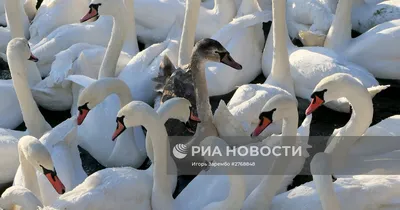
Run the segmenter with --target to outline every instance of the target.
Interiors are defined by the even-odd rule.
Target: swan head
[[[108,15],[115,16],[119,14],[124,7],[122,0],[92,0],[90,3],[88,12],[85,16],[80,19],[80,23],[85,22],[93,18],[97,18],[101,15]]]
[[[61,194],[65,193],[65,187],[61,181],[58,177],[53,163],[50,154],[44,145],[36,138],[32,136],[24,136],[19,140],[18,144],[19,152],[22,152],[26,159],[32,166],[34,168],[38,171],[42,172],[46,177],[51,184],[53,186],[57,193]]]
[[[140,101],[133,101],[131,102],[125,106],[118,112],[116,120],[117,123],[117,127],[112,137],[113,141],[126,130],[127,126],[128,125],[132,127],[145,125],[150,121],[148,120],[153,118],[158,120],[161,121],[161,119],[154,109],[144,102]]]
[[[288,94],[280,94],[271,98],[264,106],[259,116],[259,123],[258,125],[252,133],[250,136],[255,137],[259,135],[272,123],[283,119],[288,116],[295,114],[297,115],[297,103],[296,99],[292,96]]]
[[[25,38],[14,38],[8,43],[7,50],[7,56],[9,61],[10,59],[8,58],[12,58],[14,57],[19,60],[24,59],[30,60],[36,62],[38,61],[38,57],[37,59],[32,53],[28,42]]]
[[[362,85],[360,81],[353,77],[352,75],[344,73],[337,73],[332,75],[331,75],[324,78],[318,83],[314,89],[313,93],[311,95],[311,102],[306,111],[306,116],[312,113],[325,103],[334,100],[341,98],[347,95],[351,89],[358,89],[359,91],[367,93],[366,88]]]
[[[88,86],[81,92],[79,96],[77,105],[78,113],[78,117],[77,119],[78,125],[81,125],[90,111],[100,103],[104,101],[109,95],[114,93],[119,95],[120,98],[126,95],[132,96],[130,90],[126,83],[119,79],[115,78],[105,78],[94,82]]]
[[[222,45],[222,44],[217,41],[213,39],[207,38],[199,40],[194,47],[193,51],[192,58],[196,58],[198,59],[219,62],[229,66],[237,70],[241,70],[242,66],[233,59],[230,54]]]

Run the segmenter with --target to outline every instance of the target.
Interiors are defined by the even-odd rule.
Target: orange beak
[[[193,121],[197,122],[201,122],[201,120],[197,117],[199,116],[194,115],[193,112],[190,112],[190,119]]]
[[[324,103],[324,100],[323,100],[317,96],[315,96],[312,100],[310,104],[306,110],[306,115],[308,115],[312,113],[313,112]]]
[[[90,19],[94,17],[98,16],[98,13],[96,9],[92,8],[91,7],[89,11],[84,17],[83,16],[80,20],[81,23],[85,22]]]
[[[118,121],[117,123],[117,127],[112,137],[112,141],[115,141],[116,138],[124,132],[126,128],[124,124],[122,122]]]
[[[30,60],[34,62],[38,62],[40,60],[32,54],[31,54],[28,60]]]
[[[251,133],[251,137],[255,137],[260,135],[264,130],[264,129],[268,127],[272,122],[271,120],[265,117],[263,117],[262,124],[256,127],[252,134]]]
[[[65,192],[65,187],[56,174],[54,177],[51,173],[48,173],[45,175],[58,194],[64,194]]]
[[[77,118],[77,121],[78,125],[81,125],[85,119],[90,110],[86,109],[81,109],[79,112],[79,114]]]

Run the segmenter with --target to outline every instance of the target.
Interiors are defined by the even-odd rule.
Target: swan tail
[[[220,136],[248,136],[240,122],[232,115],[227,107],[226,103],[222,100],[221,99],[219,105],[214,114],[213,118],[213,122],[216,127],[218,132]]]
[[[379,85],[377,86],[376,86],[368,88],[368,92],[370,93],[371,97],[373,97],[377,94],[386,89],[390,87],[390,85]]]

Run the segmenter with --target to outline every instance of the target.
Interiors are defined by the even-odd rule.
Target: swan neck
[[[20,168],[21,169],[23,182],[25,186],[24,187],[31,191],[37,198],[41,197],[40,190],[37,179],[36,171],[35,169],[30,163],[27,159],[23,151],[23,147],[22,149],[20,145],[18,145],[19,158]]]
[[[344,97],[348,100],[352,107],[352,113],[349,121],[344,127],[345,131],[342,136],[362,136],[369,127],[372,122],[373,116],[373,105],[372,100],[367,90],[363,87],[352,88],[346,88]],[[351,138],[354,139],[356,138]]]
[[[338,51],[343,47],[348,47],[347,43],[351,41],[351,31],[352,27],[351,22],[351,12],[352,8],[353,0],[340,0],[338,3],[335,16],[332,25],[329,30],[327,36],[325,40],[324,47]]]
[[[341,209],[339,203],[337,196],[333,188],[333,184],[331,174],[329,173],[317,175],[313,175],[313,179],[315,183],[316,188],[321,201],[322,206],[324,210],[336,210]]]
[[[9,52],[7,56],[9,63],[10,70],[13,80],[13,84],[22,113],[25,124],[30,135],[39,138],[46,132],[51,129],[51,128],[45,120],[40,111],[36,103],[33,98],[31,90],[28,84],[27,72],[26,63],[22,57],[14,54],[13,52]]]
[[[113,19],[114,25],[113,23],[112,34],[109,43],[100,68],[99,73],[99,79],[102,78],[111,77],[115,77],[116,67],[119,58],[124,42],[126,34],[126,28],[124,27],[125,23],[126,20],[121,16],[123,15],[116,15]]]
[[[138,43],[137,38],[136,27],[134,15],[134,0],[126,0],[124,1],[127,13],[126,14],[128,18],[126,22],[125,20],[126,36],[125,41],[123,46],[122,51],[127,53],[133,56],[137,54],[139,51]]]
[[[153,182],[152,199],[152,203],[153,209],[171,209],[164,207],[172,205],[173,200],[171,192],[171,182],[167,181],[169,179],[168,174],[169,172],[167,168],[168,164],[168,156],[170,156],[169,147],[168,135],[164,125],[161,121],[160,117],[155,112],[148,115],[147,122],[144,122],[143,125],[147,130],[147,135],[149,135],[152,142],[154,152],[153,173]]]
[[[272,2],[273,10],[272,8],[273,14],[273,18],[272,27],[273,37],[277,37],[277,39],[273,39],[273,56],[271,74],[269,77],[283,85],[282,89],[283,88],[287,90],[291,93],[294,94],[293,80],[291,78],[288,52],[287,45],[287,41],[279,37],[288,37],[288,33],[286,23],[286,0]]]
[[[250,14],[260,11],[261,11],[257,0],[245,0],[247,1],[242,0],[242,1],[238,10],[236,17],[239,17]]]
[[[198,112],[198,116],[202,123],[212,123],[212,119],[211,106],[210,104],[206,78],[205,71],[205,61],[198,56],[194,53],[192,57],[190,65],[190,69],[192,72],[192,76],[194,85],[194,89],[196,98],[196,104]]]
[[[16,38],[18,37],[25,38],[28,40],[30,38],[29,29],[29,21],[24,9],[22,1],[8,0],[6,0],[4,3],[7,20],[8,27],[9,27],[11,32],[12,38]]]
[[[189,64],[190,60],[191,53],[194,45],[195,40],[196,28],[198,20],[198,18],[200,10],[201,0],[190,0],[192,1],[187,1],[185,12],[185,16],[183,26],[182,34],[179,49],[178,67],[179,66],[183,66]]]

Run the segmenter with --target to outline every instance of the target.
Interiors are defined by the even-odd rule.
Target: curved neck
[[[331,177],[332,171],[332,165],[331,156],[326,153],[319,153],[314,156],[310,164],[310,167],[313,179],[315,183],[316,189],[321,201],[322,206],[324,210],[334,210],[341,209],[340,204],[336,195],[333,187],[332,176]]]
[[[182,67],[183,66],[189,64],[191,55],[195,40],[196,28],[198,20],[198,18],[200,10],[201,0],[192,0],[190,1],[186,1],[186,6],[185,15],[182,34],[179,49],[178,66]]]
[[[344,132],[340,135],[345,136],[362,136],[369,127],[372,122],[373,116],[373,105],[371,97],[367,90],[363,86],[359,87],[352,87],[344,88],[347,87],[343,85],[343,96],[348,100],[352,107],[352,112],[351,117],[347,124],[344,127]]]
[[[169,147],[168,135],[164,125],[161,121],[161,119],[156,112],[148,112],[148,118],[144,121],[142,125],[147,129],[147,133],[152,141],[154,151],[153,174],[153,185],[152,196],[151,200],[153,209],[157,210],[158,209],[173,209],[172,206],[173,198],[171,192],[171,183],[166,180],[169,180],[168,173],[167,169],[168,161],[167,157],[170,156]]]
[[[213,122],[211,107],[210,103],[205,72],[205,60],[200,57],[196,52],[193,52],[189,68],[192,73],[192,77],[194,86],[194,90],[196,98],[196,104],[198,116],[201,122],[197,125],[196,132],[194,138],[187,144],[191,145],[201,141],[208,136],[218,136],[217,130]]]
[[[373,116],[373,106],[371,97],[366,89],[361,85],[354,86],[354,85],[341,84],[342,91],[340,96],[344,97],[348,100],[352,107],[352,114],[350,119],[346,125],[340,129],[340,132],[336,134],[336,138],[334,135],[329,145],[326,146],[325,152],[332,155],[333,169],[334,171],[338,169],[343,166],[343,162],[346,158],[352,145],[357,141],[358,137],[362,136],[371,124]]]
[[[137,54],[139,51],[138,43],[137,38],[136,27],[134,15],[134,0],[124,0],[124,2],[127,12],[128,19],[125,23],[126,33],[127,33],[125,39],[122,50],[123,51],[133,56]]]
[[[352,27],[351,22],[351,13],[353,0],[340,0],[337,6],[335,17],[326,37],[324,44],[324,47],[337,51],[341,51],[343,47],[347,47],[349,42],[351,41],[351,31]]]
[[[31,191],[37,198],[41,198],[40,190],[37,179],[36,171],[35,169],[30,163],[27,159],[23,151],[24,151],[20,144],[18,145],[19,159],[20,167],[22,174],[22,179],[25,186],[22,187],[24,187]]]
[[[285,172],[292,158],[291,148],[287,150],[290,152],[286,155],[277,156],[275,160],[267,175],[265,175],[261,182],[250,194],[245,201],[244,206],[250,209],[255,207],[259,208],[267,203],[267,206],[263,206],[267,209],[272,202],[272,200],[275,195],[280,188],[284,178]],[[297,109],[290,111],[293,112],[283,119],[282,130],[281,142],[281,146],[295,146],[296,142],[297,131],[298,117]]]
[[[194,89],[196,98],[196,103],[198,114],[200,116],[198,116],[201,121],[201,123],[212,123],[212,117],[211,106],[210,104],[206,78],[205,71],[205,60],[200,57],[195,51],[192,56],[189,68],[191,71],[194,85]]]
[[[238,169],[234,167],[227,167],[226,172],[229,179],[230,186],[229,193],[225,199],[221,201],[215,202],[208,205],[208,207],[213,207],[211,208],[203,208],[206,209],[236,209],[238,205],[239,206],[243,205],[243,203],[246,197],[246,183],[244,177]],[[222,162],[229,161],[229,158],[225,157],[220,157],[215,161],[218,162]],[[222,154],[226,154],[226,152],[221,149],[222,153]],[[226,144],[223,146],[228,147]]]
[[[317,191],[321,201],[322,206],[324,210],[336,210],[341,209],[339,204],[340,204],[337,197],[333,187],[332,177],[330,173],[328,174],[327,174],[323,173],[325,174],[316,175],[312,175]]]
[[[256,0],[242,0],[242,1],[238,10],[236,17],[239,17],[250,14],[260,11],[261,11],[260,6],[259,8],[258,1]]]
[[[22,194],[16,194],[12,193],[10,194],[9,194],[5,197],[0,198],[0,208],[5,209],[16,209],[15,206],[16,205],[20,206],[22,210],[37,210],[38,207],[43,207],[42,203],[40,201],[33,193],[29,194],[26,193]]]
[[[267,80],[272,80],[279,83],[278,85],[289,92],[294,95],[294,90],[293,81],[290,72],[289,59],[287,47],[287,40],[282,39],[281,37],[288,37],[286,22],[286,0],[281,0],[279,1],[273,1],[272,6],[272,10],[273,18],[272,27],[273,37],[279,37],[278,39],[273,39],[273,56],[271,73]]]
[[[24,9],[21,1],[9,0],[5,0],[4,4],[7,17],[7,21],[8,27],[9,27],[11,32],[12,38],[15,38],[20,37],[28,39],[30,38],[29,29],[29,21]]]
[[[25,124],[30,135],[31,135],[39,139],[43,134],[51,129],[51,126],[47,123],[42,115],[39,110],[36,103],[33,98],[30,87],[29,87],[28,83],[26,63],[22,57],[17,55],[11,55],[14,53],[9,52],[7,56],[9,63],[10,70],[13,80],[13,84],[18,100],[22,113]]]
[[[123,16],[124,15],[120,14],[115,16],[114,17],[114,22],[112,30],[112,34],[105,54],[99,71],[99,75],[98,78],[115,77],[116,66],[123,46],[126,34],[126,29],[124,26],[126,25],[126,21]],[[125,11],[125,7],[124,9],[123,7],[121,11]]]

